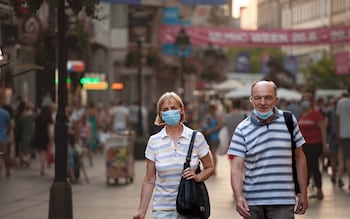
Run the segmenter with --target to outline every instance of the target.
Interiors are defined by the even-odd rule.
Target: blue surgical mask
[[[272,108],[270,111],[266,112],[260,112],[255,109],[254,108],[253,112],[256,116],[263,120],[265,120],[269,118],[269,117],[273,115],[273,113]]]
[[[311,104],[310,105],[310,101],[304,100],[303,100],[300,105],[302,109],[308,109],[309,108]]]
[[[165,111],[161,113],[162,119],[167,125],[172,126],[176,126],[179,122],[181,117],[180,112],[180,110],[167,110],[169,111]]]

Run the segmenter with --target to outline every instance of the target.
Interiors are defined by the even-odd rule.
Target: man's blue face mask
[[[253,112],[256,116],[263,120],[265,120],[269,118],[269,117],[273,115],[273,111],[271,110],[267,112],[264,113],[260,112],[259,112],[255,109],[254,108]]]

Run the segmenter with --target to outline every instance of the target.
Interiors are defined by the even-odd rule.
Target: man
[[[307,192],[307,172],[305,156],[301,147],[305,141],[299,130],[296,119],[293,115],[294,129],[294,140],[296,144],[295,155],[298,182],[300,189],[300,193],[296,204],[292,170],[292,152],[291,139],[282,111],[275,107],[279,99],[276,93],[276,85],[270,81],[258,81],[252,85],[250,101],[254,109],[252,113],[238,125],[233,135],[231,143],[227,154],[235,156],[231,162],[231,184],[236,202],[236,209],[239,214],[245,218],[256,219],[261,219],[265,218],[274,219],[294,219],[294,214],[304,214],[308,207]]]
[[[123,101],[119,101],[117,105],[113,108],[112,108],[111,112],[112,120],[111,118],[112,124],[111,129],[112,127],[112,132],[115,132],[129,130],[130,128],[130,112],[128,108],[124,105]]]
[[[1,90],[0,93],[0,177],[1,179],[2,170],[5,165],[6,169],[6,176],[8,177],[10,176],[9,167],[5,162],[6,158],[8,155],[8,135],[9,133],[11,120],[9,112],[2,107],[4,103],[4,98],[5,98],[4,94]]]
[[[246,113],[242,108],[241,99],[233,99],[230,106],[230,112],[229,112],[224,116],[223,123],[224,127],[226,127],[228,132],[227,135],[228,135],[227,142],[225,146],[225,150],[224,154],[226,154],[229,146],[230,141],[233,135],[235,129],[240,122],[245,118],[246,118]],[[229,155],[229,159],[231,159],[234,157],[230,156]]]
[[[231,138],[233,134],[235,129],[240,122],[245,118],[246,118],[246,114],[242,108],[241,99],[235,99],[231,101],[230,111],[224,117],[223,125],[227,127],[229,133],[229,137]]]
[[[350,86],[348,86],[347,90],[348,94],[341,98],[338,102],[336,108],[336,128],[337,126],[336,135],[337,141],[339,142],[342,149],[345,166],[347,174],[349,178],[349,182],[348,189],[350,189],[350,130],[349,126],[350,122]]]

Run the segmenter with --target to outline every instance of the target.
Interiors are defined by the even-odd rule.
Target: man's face
[[[250,98],[250,101],[253,107],[258,111],[263,113],[269,111],[276,105],[278,101],[278,97],[276,95],[273,84],[269,82],[263,81],[257,83],[254,87],[252,91],[252,94]]]

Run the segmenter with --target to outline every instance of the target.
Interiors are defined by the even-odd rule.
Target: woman
[[[321,112],[314,108],[314,100],[312,95],[308,93],[305,93],[301,102],[302,113],[298,121],[300,129],[306,141],[305,145],[303,147],[304,152],[307,160],[308,176],[308,182],[312,176],[317,190],[316,194],[311,195],[310,198],[323,199],[322,182],[322,178],[321,173],[319,167],[319,158],[323,153],[327,153],[328,149],[326,133],[326,124],[325,119]]]
[[[21,164],[26,165],[24,166],[29,167],[31,163],[31,157],[33,152],[33,148],[31,146],[34,125],[35,119],[34,107],[35,107],[33,103],[29,102],[25,107],[25,109],[23,113],[20,117],[18,122],[20,129],[20,138],[19,142],[20,150]]]
[[[216,166],[217,161],[217,157],[216,152],[218,147],[220,143],[219,134],[220,131],[223,126],[223,122],[222,115],[218,113],[217,112],[217,106],[213,104],[210,104],[203,128],[203,132],[209,144],[210,150],[213,157],[214,165]],[[214,169],[214,173],[215,175],[215,171]]]
[[[34,133],[33,146],[39,150],[40,156],[40,175],[45,175],[45,162],[47,159],[47,150],[48,144],[54,143],[53,142],[53,127],[52,114],[50,109],[49,106],[43,106],[35,120],[35,129]]]
[[[91,129],[90,147],[91,151],[94,152],[97,150],[98,143],[98,139],[97,122],[95,108],[93,101],[92,103],[91,101],[88,105],[87,111],[86,112],[88,121],[90,125]]]
[[[210,177],[214,171],[214,166],[209,148],[202,133],[198,132],[194,142],[193,152],[192,150],[191,168],[183,169],[184,164],[193,130],[183,124],[185,116],[184,104],[179,96],[173,92],[167,92],[160,97],[157,104],[157,115],[154,123],[159,126],[165,126],[159,132],[149,138],[145,154],[146,158],[146,174],[142,186],[140,205],[137,212],[134,214],[133,219],[144,219],[146,215],[148,206],[154,190],[153,203],[153,219],[160,219],[166,218],[173,219],[179,219],[192,218],[183,215],[179,215],[176,210],[176,198],[181,175],[187,179],[193,179],[196,181],[204,181]],[[194,174],[200,159],[204,169],[198,174]]]

